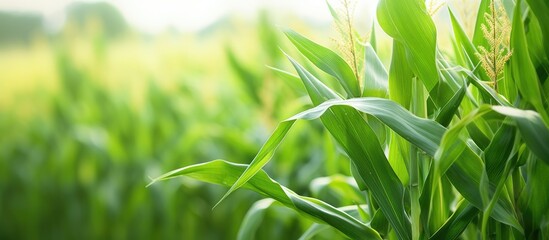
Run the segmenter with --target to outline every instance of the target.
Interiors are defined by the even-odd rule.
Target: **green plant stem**
[[[504,171],[502,177],[499,181],[493,196],[483,214],[481,231],[482,233],[483,239],[489,239],[488,226],[488,220],[490,219],[490,215],[498,200],[504,187],[511,169],[511,165],[513,165],[510,160],[508,160],[504,169]]]
[[[409,171],[410,183],[412,230],[412,239],[419,239],[421,234],[421,211],[420,198],[421,194],[420,189],[421,182],[420,181],[420,173],[422,169],[420,158],[422,157],[419,149],[415,146],[411,144]],[[419,117],[424,117],[426,114],[425,107],[423,83],[414,77],[412,87],[412,91],[417,94],[412,95],[411,108],[412,112]]]
[[[419,176],[419,164],[418,157],[419,153],[417,147],[411,145],[410,164],[410,168],[409,172],[410,178],[410,183],[411,205],[411,211],[412,233],[412,239],[419,239],[421,229],[420,226],[420,220],[421,208],[419,198],[420,200]]]

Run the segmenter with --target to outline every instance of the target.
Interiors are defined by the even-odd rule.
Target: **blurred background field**
[[[243,14],[229,10],[208,22],[188,27],[164,26],[149,28],[131,23],[117,6],[102,2],[70,2],[63,5],[53,18],[30,7],[6,4],[0,13],[0,211],[0,239],[231,239],[236,237],[239,225],[247,210],[260,196],[243,190],[212,211],[212,207],[226,189],[193,182],[182,185],[181,180],[145,187],[152,177],[182,166],[219,158],[242,163],[248,163],[279,120],[290,116],[303,106],[296,89],[280,80],[265,66],[285,64],[279,50],[281,35],[273,22],[274,18],[292,22],[293,27],[302,28],[313,21],[294,12],[269,14],[259,6]],[[319,129],[314,135],[296,129],[285,146],[299,146],[283,148],[277,157],[282,160],[268,169],[279,181],[303,192],[308,192],[307,182],[326,173],[327,167],[321,163],[326,150],[319,148],[324,135]],[[267,219],[258,236],[263,239],[297,236],[310,223],[297,221],[289,210],[277,209]],[[307,31],[326,31],[331,25],[323,23]],[[300,128],[311,130],[320,126],[303,124]],[[187,3],[176,7],[193,7]]]
[[[205,1],[196,7],[188,0],[177,6],[150,7],[151,15],[138,16],[150,6],[142,2],[142,9],[131,14],[131,8],[139,8],[139,0],[133,5],[127,1],[101,2],[50,2],[58,8],[40,12],[50,4],[17,3],[0,5],[0,214],[0,239],[234,239],[248,208],[261,197],[243,189],[212,211],[214,205],[227,189],[182,179],[146,187],[151,178],[178,167],[220,158],[241,163],[249,163],[278,122],[302,110],[309,103],[303,98],[300,84],[281,77],[266,66],[290,69],[280,49],[291,50],[279,28],[290,27],[326,45],[333,45],[334,30],[324,0],[307,9],[302,8],[313,1],[293,2],[284,0],[278,7],[257,3],[248,6],[245,1]],[[349,163],[337,150],[318,122],[299,123],[274,157],[278,160],[266,169],[275,180],[303,195],[323,195],[323,199],[335,205],[349,205],[357,202],[338,203],[332,195],[339,192],[311,191],[309,184],[312,179],[349,171]],[[312,222],[297,219],[290,210],[272,208],[257,232],[257,239],[297,238]],[[374,2],[357,5],[357,28],[366,33],[372,24],[370,13],[375,10]],[[167,21],[178,15],[195,14],[180,21]],[[200,11],[214,11],[214,16],[202,16]],[[164,21],[152,17],[166,15]],[[381,49],[379,55],[391,54]]]

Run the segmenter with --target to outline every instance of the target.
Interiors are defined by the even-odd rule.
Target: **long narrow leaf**
[[[433,21],[427,12],[424,1],[420,0],[409,0],[405,1],[395,0],[381,0],[378,5],[377,12],[377,18],[380,25],[387,34],[405,45],[410,58],[409,61],[414,72],[421,80],[429,91],[435,87],[439,80],[439,75],[436,63],[436,29]]]
[[[363,223],[342,211],[330,205],[319,200],[305,197],[298,195],[289,189],[272,180],[264,171],[260,170],[242,186],[268,197],[273,198],[282,204],[310,217],[318,222],[329,224],[351,238],[356,239],[366,238],[367,239],[381,239],[377,232]],[[153,180],[151,184],[160,181],[180,176],[187,176],[205,182],[227,186],[231,186],[244,171],[248,169],[246,165],[236,164],[221,160],[216,160],[205,163],[192,165],[169,172]]]
[[[317,107],[307,110],[292,117],[288,120],[299,119],[314,119],[323,115],[330,107],[334,106],[343,105],[352,107],[360,111],[374,116],[400,135],[420,148],[429,154],[434,155],[439,145],[440,140],[445,132],[445,128],[439,124],[432,120],[419,118],[391,100],[379,98],[370,98],[360,98],[345,100],[333,100],[325,102]]]
[[[362,96],[369,97],[379,97],[386,98],[388,94],[388,74],[386,70],[374,49],[370,43],[366,43],[365,48],[365,58],[364,83],[364,90]]]
[[[522,14],[521,7],[521,1],[519,0],[516,5],[513,19],[511,37],[511,46],[513,49],[513,54],[510,61],[513,79],[523,98],[535,107],[535,108],[541,115],[546,124],[549,126],[549,118],[543,105],[544,101],[542,98],[540,87],[540,83],[534,66],[529,55],[526,40],[524,29],[521,16]]]
[[[541,30],[543,34],[543,44],[545,47],[545,53],[547,58],[549,58],[549,25],[547,24],[549,21],[549,14],[547,14],[549,11],[549,3],[545,0],[526,0],[530,6],[531,11],[533,12],[541,24],[540,23]]]
[[[394,228],[397,235],[402,239],[410,239],[411,235],[410,223],[406,216],[406,213],[402,202],[404,198],[404,189],[397,176],[389,164],[386,158],[375,133],[356,110],[346,107],[334,107],[328,111],[320,118],[325,126],[343,148],[353,162],[359,175],[359,180],[365,183],[373,196],[383,211],[392,227]],[[328,88],[291,58],[289,58],[299,74],[314,104],[317,105],[323,102],[323,99],[341,99]]]
[[[429,239],[432,240],[450,240],[457,239],[465,229],[468,225],[478,214],[479,210],[465,201],[462,201],[458,206],[456,210],[443,226],[438,229]]]
[[[331,50],[320,45],[312,41],[292,30],[287,30],[285,34],[301,53],[311,61],[312,63],[325,72],[335,77],[343,87],[347,93],[349,97],[359,97],[361,93],[357,79],[350,66],[346,63],[344,59]]]
[[[258,227],[259,227],[267,209],[276,201],[270,198],[266,198],[258,201],[250,208],[243,219],[237,235],[237,240],[245,240],[254,238]]]

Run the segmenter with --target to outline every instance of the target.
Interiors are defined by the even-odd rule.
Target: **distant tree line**
[[[90,3],[82,2],[77,2],[68,6],[65,13],[67,22],[70,22],[80,29],[84,29],[90,20],[98,21],[105,37],[110,39],[118,37],[128,30],[128,24],[118,9],[109,3],[103,2]],[[37,34],[46,33],[45,27],[45,19],[39,14],[31,12],[16,12],[0,11],[0,44],[22,43],[27,44]],[[57,33],[49,33],[54,35]]]

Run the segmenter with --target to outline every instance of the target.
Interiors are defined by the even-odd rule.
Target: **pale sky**
[[[159,0],[155,1],[147,0],[111,0],[110,3],[118,7],[128,22],[138,29],[152,33],[159,32],[169,26],[186,31],[196,30],[206,26],[226,14],[237,14],[244,17],[248,16],[253,17],[256,11],[261,8],[265,8],[279,12],[292,12],[307,20],[322,23],[328,23],[332,20],[324,0]],[[49,28],[55,28],[63,24],[63,9],[73,1],[67,0],[1,0],[0,5],[0,10],[15,11],[29,11],[41,13],[45,17]],[[366,14],[370,16],[375,10],[377,0],[363,0],[357,2],[356,11],[364,11],[360,15]]]

